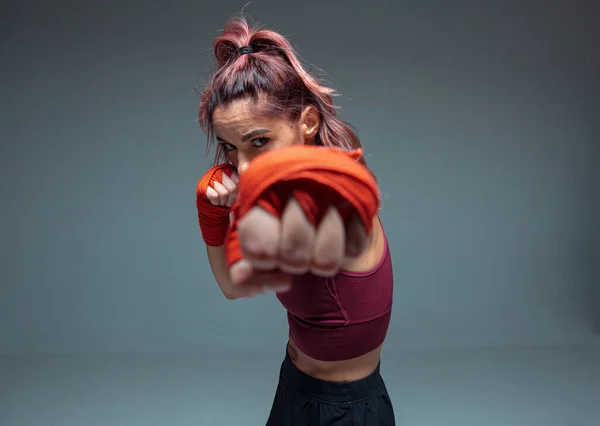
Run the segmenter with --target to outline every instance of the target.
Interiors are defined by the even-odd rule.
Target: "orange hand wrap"
[[[226,240],[227,260],[229,267],[243,258],[237,231],[237,223],[251,208],[258,206],[280,219],[290,197],[294,196],[309,219],[316,227],[330,206],[336,207],[344,223],[356,211],[368,232],[372,230],[372,222],[379,208],[380,202],[379,190],[375,179],[367,168],[356,161],[362,156],[362,149],[349,152],[336,148],[295,145],[288,148],[268,152],[256,158],[239,180],[237,200],[233,207],[234,219]]]
[[[213,205],[208,199],[206,195],[206,191],[209,187],[213,187],[214,182],[222,183],[222,176],[224,172],[229,178],[236,169],[230,164],[222,164],[213,167],[207,171],[197,184],[196,189],[196,204],[199,223],[204,241],[208,246],[219,246],[224,244],[229,225],[229,214],[231,211],[231,207]]]

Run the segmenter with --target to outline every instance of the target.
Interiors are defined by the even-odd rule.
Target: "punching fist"
[[[301,274],[309,272],[321,276],[333,276],[348,262],[361,254],[367,245],[373,222],[379,207],[379,193],[375,179],[357,160],[362,155],[361,151],[347,152],[339,149],[299,145],[266,153],[255,159],[239,180],[238,199],[233,206],[234,220],[227,237],[226,245],[227,259],[233,284],[239,286],[250,285],[258,279],[267,280],[271,277],[278,280],[290,274]]]

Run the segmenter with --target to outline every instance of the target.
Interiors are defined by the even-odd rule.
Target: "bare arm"
[[[234,287],[230,277],[225,254],[225,246],[207,246],[207,255],[212,272],[219,286],[225,297],[229,300],[234,300],[242,296],[240,291]]]
[[[279,272],[265,272],[253,274],[244,284],[238,286],[234,285],[230,275],[225,253],[225,246],[219,246],[215,247],[207,245],[207,253],[209,262],[214,276],[219,286],[225,297],[229,300],[233,300],[241,298],[250,298],[269,291],[275,291],[282,288],[283,273]],[[289,289],[289,282],[283,286]]]
[[[281,286],[280,281],[274,280],[279,274],[268,273],[256,274],[243,282],[243,285],[234,285],[229,270],[224,245],[218,246],[211,246],[207,245],[207,255],[212,272],[219,286],[225,297],[229,300],[234,300],[240,298],[247,298],[256,296],[268,290],[273,290],[277,286]],[[231,206],[234,201],[237,188],[236,184],[238,179],[237,173],[234,173],[230,179],[226,174],[222,174],[222,182],[213,182],[213,188],[209,187],[206,192],[207,197],[212,205],[227,206]]]
[[[347,271],[362,273],[370,270],[376,266],[380,262],[385,250],[385,239],[382,225],[377,215],[373,220],[373,226],[372,231],[369,235],[366,249],[356,258],[352,260],[347,264],[343,266],[343,269]]]

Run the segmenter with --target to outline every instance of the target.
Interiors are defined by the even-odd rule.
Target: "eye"
[[[232,151],[232,150],[236,149],[236,146],[233,145],[228,143],[221,143],[221,145],[222,149],[226,152]]]
[[[257,138],[252,140],[252,146],[256,148],[260,148],[267,144],[270,140],[269,139],[265,137],[260,137],[262,138]]]

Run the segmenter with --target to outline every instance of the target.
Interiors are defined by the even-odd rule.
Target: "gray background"
[[[357,127],[371,167],[379,177],[384,198],[382,217],[391,247],[396,278],[394,313],[385,351],[390,369],[399,368],[410,352],[517,347],[598,347],[600,343],[600,212],[598,192],[600,61],[596,42],[598,6],[585,1],[397,1],[342,2],[252,1],[245,12],[288,37],[305,60],[325,70],[340,94],[341,116]],[[194,185],[211,163],[205,156],[205,138],[197,123],[197,85],[202,88],[212,67],[211,45],[226,19],[240,12],[245,2],[157,1],[10,0],[0,5],[0,100],[0,196],[2,200],[0,292],[0,349],[8,365],[0,375],[34,354],[165,353],[214,354],[220,359],[253,353],[274,353],[263,403],[269,405],[286,339],[286,313],[273,296],[230,302],[223,298],[210,272],[196,220]],[[25,379],[11,375],[13,387]],[[0,399],[17,389],[6,387]]]

